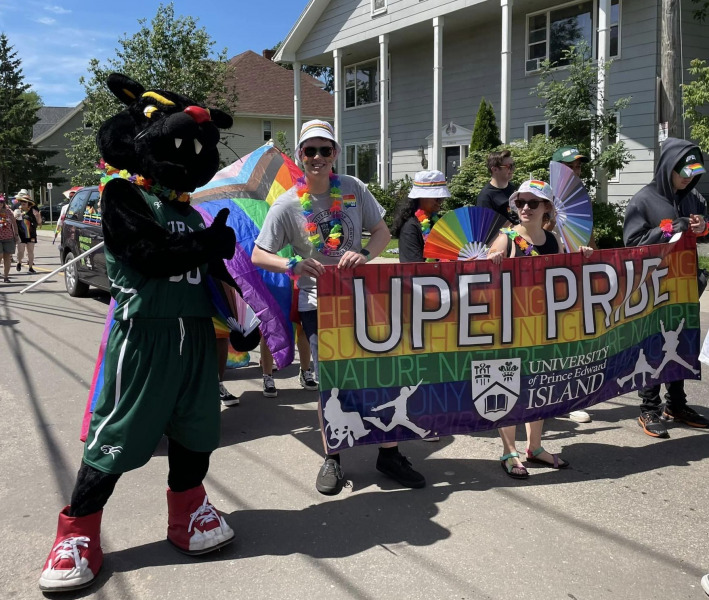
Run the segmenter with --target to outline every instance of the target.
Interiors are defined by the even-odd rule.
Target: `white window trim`
[[[528,133],[528,129],[530,126],[545,125],[545,132],[544,134],[547,139],[549,138],[549,121],[545,120],[540,121],[524,122],[524,140],[529,143],[530,139]]]
[[[356,79],[356,69],[358,65],[367,64],[376,60],[377,66],[377,72],[379,75],[380,69],[380,61],[378,57],[346,65],[343,69],[343,79],[344,83],[343,88],[343,107],[344,111],[351,111],[379,105],[381,100],[381,90],[378,90],[378,100],[367,104],[357,105],[350,107],[346,106],[347,99],[346,96],[347,89],[346,76],[347,69],[351,68],[355,68],[355,81]],[[388,75],[387,80],[388,84],[387,95],[387,102],[391,103],[391,56],[389,53],[387,57],[388,65]],[[377,84],[379,85],[380,79],[378,74],[377,79]]]
[[[379,140],[359,140],[344,144],[344,174],[348,174],[348,166],[353,165],[355,173],[354,177],[360,179],[358,171],[358,150],[358,146],[365,145],[375,145],[376,149],[376,171],[375,176],[378,182],[379,178],[379,173],[381,156]],[[355,163],[348,163],[347,160],[348,148],[354,146],[355,148]],[[367,184],[370,182],[365,182],[363,183]]]
[[[264,119],[263,121],[262,119],[262,127],[261,136],[263,141],[266,142],[269,140],[265,138],[266,129],[265,124],[266,122],[270,123],[270,132],[269,139],[273,139],[273,121],[268,119]]]
[[[372,17],[386,13],[388,9],[388,0],[384,0],[384,4],[383,8],[375,9],[375,0],[370,0],[371,15]]]
[[[569,2],[526,14],[525,21],[525,39],[524,58],[525,74],[528,75],[540,73],[541,66],[531,70],[527,69],[529,43],[529,18],[543,14],[547,15],[546,24],[546,53],[544,57],[537,59],[539,64],[545,60],[549,59],[550,35],[550,13],[556,10],[588,1],[589,0],[574,0]],[[592,38],[592,56],[594,63],[597,59],[597,40],[598,18],[598,0],[592,0],[593,4],[592,13],[592,30],[594,34]],[[608,57],[611,59],[616,60],[621,58],[622,22],[622,4],[623,0],[618,0],[618,50],[617,55]],[[561,69],[567,68],[566,64],[556,68]]]

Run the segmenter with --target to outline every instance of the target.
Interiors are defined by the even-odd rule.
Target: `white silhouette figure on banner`
[[[362,418],[358,412],[344,412],[338,397],[339,392],[339,388],[332,388],[330,397],[325,404],[323,411],[323,415],[326,422],[325,430],[328,437],[328,445],[332,448],[338,448],[346,439],[349,446],[353,447],[354,441],[368,434],[370,430],[365,428]],[[329,441],[331,438],[337,440],[337,445],[332,445]]]
[[[676,332],[671,330],[666,331],[664,327],[664,322],[660,320],[664,343],[662,348],[665,353],[661,363],[652,376],[654,378],[658,378],[661,371],[664,366],[671,361],[673,361],[693,372],[696,376],[700,371],[695,369],[676,353],[679,345],[679,335],[684,325],[685,319],[683,318]]]
[[[394,413],[389,424],[385,425],[379,417],[364,417],[363,419],[373,424],[382,431],[387,432],[398,426],[406,427],[423,438],[430,433],[430,430],[424,430],[413,423],[409,418],[407,414],[407,403],[408,399],[418,388],[422,382],[422,380],[414,386],[407,386],[401,387],[399,396],[393,400],[372,408],[373,413],[389,407],[394,407]]]
[[[642,375],[641,389],[646,387],[646,378],[648,374],[652,374],[655,370],[653,366],[648,363],[643,349],[641,348],[633,371],[625,377],[618,378],[617,383],[622,388],[628,381],[632,381],[632,388],[635,388],[635,377],[638,375]]]

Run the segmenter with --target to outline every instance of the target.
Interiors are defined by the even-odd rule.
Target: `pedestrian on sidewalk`
[[[26,250],[28,269],[29,273],[37,273],[34,269],[34,259],[35,245],[37,242],[37,229],[42,223],[42,219],[40,214],[26,189],[22,189],[16,195],[16,200],[19,201],[21,212],[21,218],[17,222],[20,241],[17,251],[17,260],[16,271],[21,271],[22,262]]]
[[[3,265],[3,279],[4,283],[10,283],[9,275],[11,266],[12,256],[19,241],[18,229],[14,215],[7,205],[4,195],[0,194],[0,247]]]
[[[709,233],[706,200],[695,189],[700,178],[705,172],[703,155],[699,147],[692,143],[681,139],[667,138],[663,144],[653,180],[637,192],[630,201],[626,211],[623,232],[625,247],[665,243],[676,233],[689,232],[700,237]],[[697,428],[709,428],[709,420],[688,406],[683,379],[666,383],[665,405],[663,410],[660,394],[661,385],[657,384],[641,389],[639,394],[641,401],[639,423],[646,435],[657,438],[669,438],[665,421],[670,420]],[[700,296],[707,284],[707,274],[698,268],[698,291]],[[663,323],[663,336],[680,333],[674,332],[671,324],[667,324],[666,332]]]

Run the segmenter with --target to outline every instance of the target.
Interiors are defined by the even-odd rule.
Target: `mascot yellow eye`
[[[149,105],[144,108],[143,112],[146,118],[151,118],[154,112],[158,111],[157,107],[153,105]]]

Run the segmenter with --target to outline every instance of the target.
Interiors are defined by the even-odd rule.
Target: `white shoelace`
[[[208,496],[205,496],[203,503],[195,512],[191,514],[191,519],[188,528],[188,533],[191,532],[195,520],[199,526],[203,527],[207,523],[214,520],[220,521],[219,515],[213,505],[208,502]]]
[[[81,559],[78,546],[88,548],[89,538],[85,536],[78,536],[65,539],[52,549],[56,554],[54,564],[64,559],[73,559],[75,566],[79,566]]]

